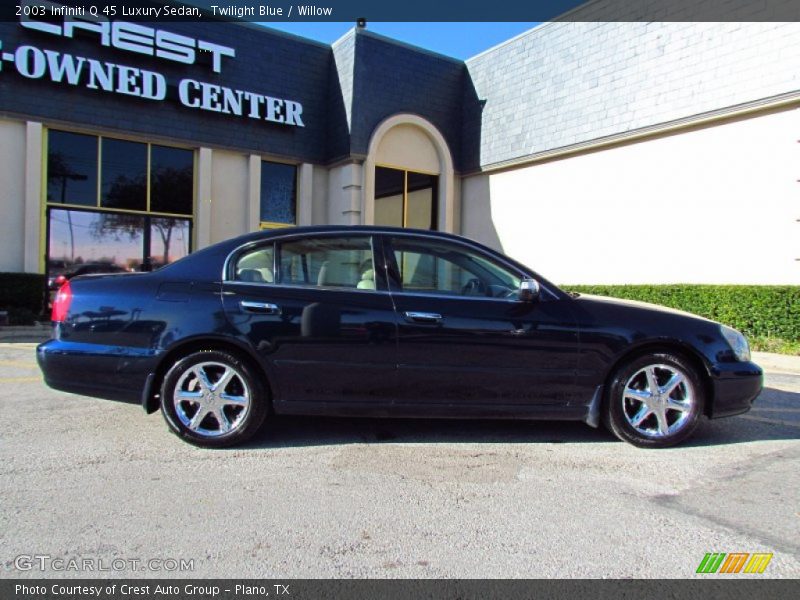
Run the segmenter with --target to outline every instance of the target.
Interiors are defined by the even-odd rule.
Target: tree
[[[128,213],[110,212],[102,212],[93,227],[92,234],[98,240],[111,236],[118,241],[127,236],[131,241],[144,234],[145,227],[150,226],[150,232],[157,232],[162,242],[163,253],[160,259],[162,264],[168,264],[170,260],[170,251],[173,239],[174,229],[182,226],[182,220],[168,217],[148,216]],[[192,183],[192,168],[178,169],[164,166],[151,173],[151,208],[164,212],[172,212],[168,209],[176,204],[175,199],[191,197]],[[146,179],[144,175],[132,178],[120,174],[112,183],[104,199],[104,206],[111,208],[124,208],[143,207],[146,202]]]

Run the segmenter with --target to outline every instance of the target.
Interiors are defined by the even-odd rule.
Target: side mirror
[[[532,302],[538,299],[540,292],[540,284],[534,279],[524,279],[520,281],[519,292],[519,300],[525,302]]]

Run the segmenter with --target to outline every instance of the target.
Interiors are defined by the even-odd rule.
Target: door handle
[[[279,306],[275,304],[242,300],[240,303],[241,308],[245,311],[254,313],[274,315],[281,315],[281,310]]]
[[[441,314],[424,312],[408,311],[404,313],[405,319],[412,322],[423,323],[439,323],[442,319]]]

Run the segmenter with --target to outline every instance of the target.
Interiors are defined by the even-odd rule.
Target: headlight
[[[723,336],[733,351],[737,359],[738,360],[744,362],[749,361],[751,357],[749,345],[744,335],[738,331],[725,325],[721,325],[720,330]]]

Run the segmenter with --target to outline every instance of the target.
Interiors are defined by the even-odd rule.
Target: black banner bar
[[[209,579],[163,579],[55,580],[37,579],[0,581],[0,597],[4,600],[170,600],[186,599],[203,600],[262,600],[266,598],[285,600],[319,600],[328,599],[367,600],[484,600],[495,599],[510,600],[589,599],[597,600],[654,598],[668,598],[672,600],[780,600],[800,597],[800,580],[779,580],[744,578],[722,579],[712,575],[705,579],[689,580],[324,580],[269,579],[259,580]]]
[[[559,20],[576,22],[635,21],[717,22],[722,21],[800,21],[800,2],[793,0],[539,0],[496,2],[481,0],[404,0],[400,2],[379,2],[375,0],[309,0],[300,2],[288,0],[12,0],[0,3],[0,20],[11,21],[28,16],[36,18],[106,18],[118,20],[150,22],[227,20],[260,22],[281,21],[356,22],[360,17],[368,21],[398,22],[472,22],[489,21],[522,22]]]

